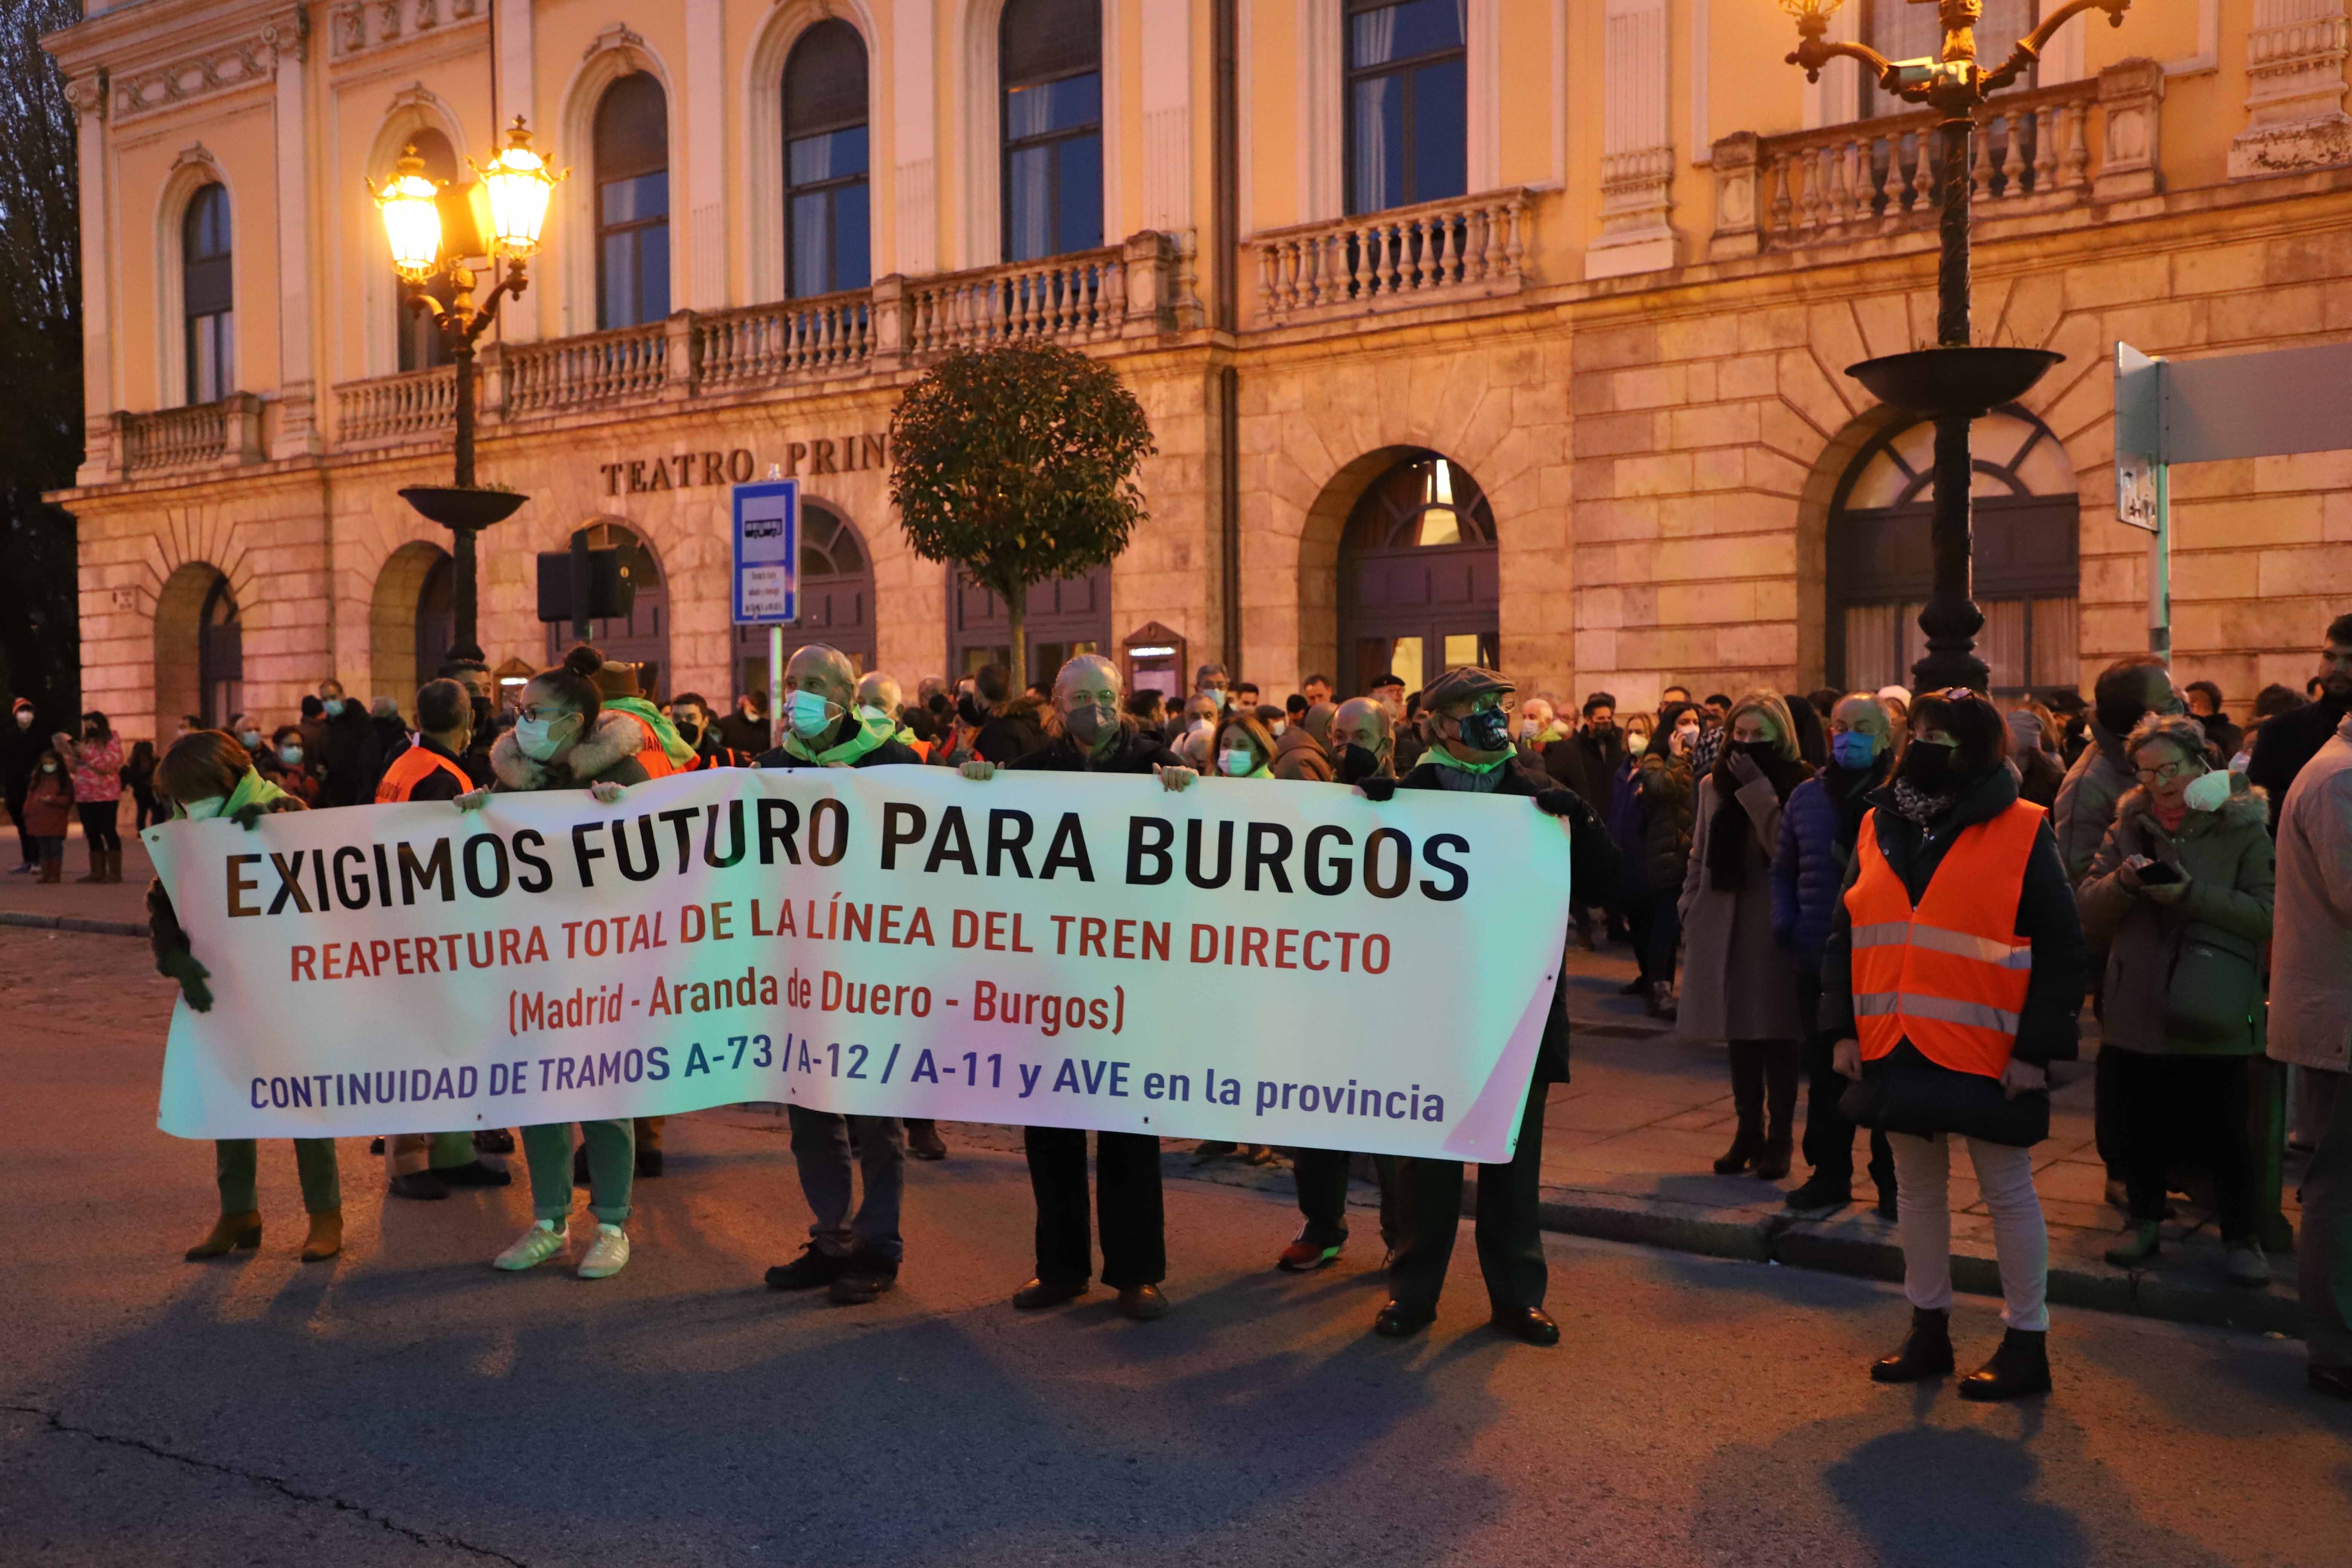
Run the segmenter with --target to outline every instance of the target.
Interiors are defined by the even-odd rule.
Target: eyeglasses
[[[527,721],[535,722],[550,722],[572,711],[567,708],[551,708],[533,703],[519,710],[519,717]]]
[[[2143,784],[2151,785],[2170,782],[2193,766],[2200,773],[2205,771],[2202,763],[2184,757],[2153,769],[2140,768],[2136,770],[2138,782]]]

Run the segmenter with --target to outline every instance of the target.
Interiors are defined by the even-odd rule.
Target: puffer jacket
[[[2259,952],[2273,928],[2274,869],[2266,792],[2237,781],[2239,789],[2215,811],[2190,811],[2176,832],[2168,833],[2155,818],[2147,790],[2137,786],[2125,795],[2078,897],[2085,936],[2106,946],[2103,1043],[2135,1051],[2172,1055],[2258,1055],[2264,1042]],[[2184,893],[2168,905],[2122,883],[2122,863],[2136,854],[2178,868],[2189,877]]]
[[[624,712],[601,710],[591,732],[557,762],[542,763],[525,756],[511,728],[497,739],[490,754],[495,790],[505,793],[581,787],[602,781],[625,785],[645,783],[649,776],[636,756],[644,743],[644,726]]]
[[[1830,925],[1852,854],[1852,845],[1840,843],[1841,813],[1822,774],[1802,782],[1793,790],[1782,812],[1780,847],[1770,867],[1774,939],[1808,972],[1818,973]]]
[[[2124,740],[2093,719],[2087,728],[2093,742],[2077,757],[2059,787],[2053,808],[2052,824],[2062,862],[2070,883],[2078,883],[2088,873],[2122,796],[2137,785],[2137,773],[2124,749]]]
[[[1692,775],[1687,759],[1645,752],[1628,790],[1639,805],[1641,833],[1638,841],[1621,844],[1626,879],[1642,878],[1653,897],[1678,898],[1683,884],[1691,847],[1693,826]]]

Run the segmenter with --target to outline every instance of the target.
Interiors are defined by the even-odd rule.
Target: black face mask
[[[1509,746],[1509,715],[1498,707],[1476,710],[1458,721],[1458,732],[1463,742],[1482,752],[1498,752]]]
[[[1377,753],[1360,745],[1352,743],[1341,748],[1335,761],[1335,772],[1338,782],[1352,785],[1379,773],[1381,761]]]
[[[1924,793],[1934,794],[1948,786],[1952,781],[1955,747],[1949,744],[1913,740],[1905,751],[1900,770],[1901,777]]]
[[[1737,742],[1734,749],[1744,753],[1761,765],[1769,763],[1778,756],[1777,744],[1770,742]]]
[[[477,695],[471,701],[474,732],[478,737],[487,736],[493,726],[495,712],[493,705],[488,699]]]
[[[698,746],[702,732],[701,726],[693,721],[673,721],[674,727],[682,740],[690,746]]]

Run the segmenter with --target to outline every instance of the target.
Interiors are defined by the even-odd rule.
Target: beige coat
[[[1803,1038],[1811,1026],[1801,1016],[1795,958],[1774,941],[1769,859],[1780,845],[1781,805],[1769,779],[1758,779],[1741,786],[1732,803],[1725,804],[1711,776],[1695,782],[1696,813],[1680,905],[1687,952],[1678,1008],[1677,1035],[1696,1041]],[[1707,865],[1712,831],[1721,811],[1746,809],[1753,826],[1743,887],[1731,892],[1708,886]]]
[[[2297,775],[2281,810],[2276,844],[2277,864],[2271,1011],[2267,1052],[2273,1059],[2337,1072],[2352,1071],[2352,716],[2346,717],[2336,732]]]

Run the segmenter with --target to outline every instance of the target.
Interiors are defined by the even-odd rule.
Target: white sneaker
[[[583,1257],[577,1269],[579,1278],[591,1279],[607,1278],[620,1271],[630,1259],[630,1244],[626,1233],[618,1226],[600,1223],[594,1240]]]
[[[563,1252],[567,1244],[566,1230],[553,1222],[541,1220],[494,1259],[494,1267],[502,1270],[520,1271],[532,1268]]]

